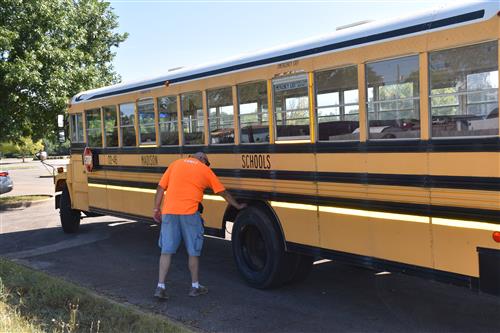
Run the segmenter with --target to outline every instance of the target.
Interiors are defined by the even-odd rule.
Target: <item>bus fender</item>
[[[67,186],[67,172],[63,172],[58,174],[54,177],[55,191],[55,192],[59,192],[63,191],[64,187]],[[60,193],[55,195],[55,208],[58,209],[60,208],[60,199],[61,195]]]

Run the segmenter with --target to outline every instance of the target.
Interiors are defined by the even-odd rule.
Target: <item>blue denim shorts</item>
[[[203,243],[204,228],[200,214],[197,211],[195,214],[189,215],[182,215],[168,214],[162,215],[162,219],[161,230],[158,244],[161,249],[161,253],[166,254],[172,254],[176,253],[182,239],[183,240],[187,251],[190,256],[200,256]]]

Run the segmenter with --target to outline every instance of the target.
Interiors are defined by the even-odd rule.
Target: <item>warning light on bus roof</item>
[[[496,231],[494,231],[492,236],[495,241],[499,243],[500,243],[500,232]]]

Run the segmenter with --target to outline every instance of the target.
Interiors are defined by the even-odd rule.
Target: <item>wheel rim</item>
[[[266,265],[267,261],[267,254],[265,242],[258,228],[254,226],[245,226],[241,233],[241,245],[243,258],[248,266],[255,271],[259,271],[263,270]]]

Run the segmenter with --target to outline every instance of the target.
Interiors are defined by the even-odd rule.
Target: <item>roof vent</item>
[[[183,66],[179,66],[181,67],[176,67],[168,69],[168,72],[176,71],[181,69],[185,67]]]
[[[342,30],[350,28],[361,25],[373,22],[373,20],[362,20],[364,21],[360,21],[356,22],[341,26],[337,27],[336,26],[336,31]]]

